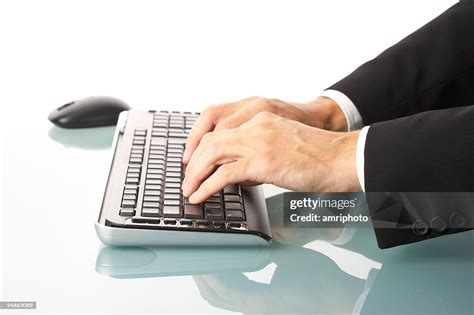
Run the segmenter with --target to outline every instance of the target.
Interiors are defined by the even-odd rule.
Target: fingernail
[[[188,197],[188,191],[189,189],[187,183],[183,181],[182,188],[182,192],[185,197]]]
[[[198,193],[196,192],[194,193],[190,196],[189,197],[189,201],[192,203],[196,203],[197,197],[198,197]]]
[[[183,163],[186,161],[187,161],[188,157],[188,151],[186,148],[185,151],[184,151],[182,159]]]

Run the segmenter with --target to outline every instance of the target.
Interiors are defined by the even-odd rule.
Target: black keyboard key
[[[156,168],[150,169],[150,167],[147,171],[147,174],[160,174],[164,176],[164,172],[165,173],[163,169],[157,169],[159,168],[155,169]]]
[[[132,222],[134,223],[138,223],[155,224],[159,225],[161,221],[160,219],[141,218],[140,218],[132,218]]]
[[[220,196],[213,196],[209,197],[206,201],[206,203],[210,203],[208,202],[215,203],[221,203],[221,199]]]
[[[181,178],[179,177],[166,177],[166,183],[181,183]]]
[[[166,199],[166,197],[165,195],[164,204],[166,206],[180,206],[180,200],[178,199]]]
[[[151,159],[152,158],[166,158],[166,147],[154,147],[149,151],[149,155],[152,155]]]
[[[173,194],[167,193],[166,189],[165,191],[164,198],[166,200],[180,200],[181,198],[180,199],[180,194],[176,194],[172,193]]]
[[[158,138],[151,138],[151,144],[154,145],[165,145],[166,141],[166,139]],[[168,126],[164,126],[165,128]]]
[[[181,217],[181,208],[178,206],[163,205],[163,216],[166,217],[178,218]]]
[[[158,185],[147,185],[145,186],[145,190],[157,190],[161,191],[162,189],[162,185],[160,184],[156,184]]]
[[[157,174],[149,173],[151,174],[147,174],[146,178],[147,180],[150,179],[160,180],[160,182],[163,182],[164,180],[164,175],[162,174]]]
[[[161,201],[161,196],[157,195],[157,196],[150,195],[146,195],[143,197],[143,201],[146,202],[152,202],[161,203],[162,199]]]
[[[167,132],[158,132],[152,131],[152,137],[161,137],[166,138],[168,134]]]
[[[125,189],[129,189],[138,190],[138,186],[135,184],[131,184],[129,185],[125,185]]]
[[[217,228],[224,228],[225,226],[225,222],[223,221],[214,221],[213,224],[214,227]]]
[[[170,172],[167,168],[166,176],[168,181],[168,178],[176,178],[180,180],[181,176],[181,172],[179,170],[178,172],[174,171],[175,172],[171,171]]]
[[[133,140],[133,143],[131,144],[139,146],[143,146],[145,145],[145,141],[143,140]]]
[[[177,222],[176,219],[164,219],[163,221],[165,225],[176,225]]]
[[[210,224],[208,221],[197,221],[196,223],[198,228],[208,228]]]
[[[139,183],[139,179],[134,177],[126,177],[126,184],[137,184]]]
[[[181,192],[182,191],[178,188],[165,188],[165,193],[168,194],[180,194]]]
[[[207,208],[205,210],[206,219],[211,220],[223,220],[224,218],[224,212],[222,209],[218,209],[212,208],[211,209]]]
[[[225,208],[226,210],[231,209],[235,209],[243,211],[243,205],[239,202],[226,202],[225,204]]]
[[[169,135],[169,137],[174,138],[187,138],[188,135],[186,133],[182,133],[170,132]]]
[[[182,159],[181,158],[167,157],[167,162],[181,163],[182,161]]]
[[[223,210],[222,207],[223,206],[219,203],[207,203],[207,201],[204,205],[204,206],[206,210],[211,209],[216,209]]]
[[[159,190],[145,190],[144,195],[147,196],[161,196],[161,191]]]
[[[242,202],[242,197],[238,195],[226,195],[228,194],[224,195],[224,200],[226,203],[229,202]]]
[[[122,199],[122,207],[125,208],[134,208],[136,203],[135,200],[128,200],[124,199],[123,201]]]
[[[160,203],[158,202],[143,202],[143,207],[146,208],[158,208],[160,207]]]
[[[223,190],[224,194],[230,194],[239,195],[240,193],[240,187],[237,185],[228,185],[230,186],[226,186]]]
[[[181,186],[181,184],[177,182],[166,182],[165,185],[165,189],[170,188],[180,188]]]
[[[160,185],[164,182],[162,180],[156,179],[149,179],[147,178],[145,182],[146,185]]]
[[[124,189],[124,194],[132,194],[136,195],[137,193],[137,189]]]
[[[123,196],[123,200],[131,200],[135,201],[137,197],[136,194],[124,194]]]
[[[192,222],[191,220],[181,219],[180,221],[180,225],[183,226],[192,226]]]
[[[134,133],[135,136],[144,136],[142,137],[146,136],[147,132],[147,130],[145,129],[136,129]]]
[[[150,154],[149,157],[149,163],[154,163],[153,160],[155,159],[160,160],[164,160],[165,158],[165,154],[163,153],[161,154]]]
[[[122,216],[133,216],[135,213],[134,209],[132,208],[122,208],[119,213]]]
[[[141,164],[142,162],[142,158],[130,158],[129,162],[132,164]]]
[[[182,165],[180,164],[182,163],[172,162],[167,162],[166,165],[167,169],[172,168],[178,168],[180,169]]]
[[[225,212],[227,221],[243,221],[245,220],[245,216],[243,212],[239,210],[226,210]]]
[[[140,173],[140,167],[128,167],[128,173]]]
[[[159,208],[147,207],[143,207],[142,210],[142,216],[149,217],[158,217],[160,215],[159,210]]]
[[[184,217],[188,219],[199,219],[203,218],[203,213],[202,206],[198,204],[185,204],[184,209]]]
[[[229,226],[230,228],[239,229],[242,227],[241,223],[235,222],[229,222]]]
[[[139,178],[139,175],[141,174],[137,173],[127,173],[126,177],[129,178]]]
[[[167,175],[165,181],[167,182],[164,184],[169,183],[177,183],[181,184],[181,180],[182,181],[180,177],[167,177]]]
[[[164,165],[165,160],[164,157],[159,157],[159,156],[155,158],[150,158],[148,161],[149,164],[153,164]]]

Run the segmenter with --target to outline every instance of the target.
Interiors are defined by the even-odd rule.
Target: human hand
[[[221,104],[208,107],[203,111],[187,139],[186,149],[183,156],[183,162],[187,164],[196,148],[204,135],[209,132],[215,130],[221,130],[239,127],[259,113],[263,111],[273,113],[279,116],[300,122],[306,125],[323,129],[336,131],[343,131],[347,130],[347,121],[339,106],[332,99],[325,97],[319,97],[314,101],[304,104],[292,103],[286,102],[276,99],[268,99],[260,97],[250,97],[237,102]]]
[[[232,271],[218,272],[207,275],[195,275],[193,278],[202,296],[209,304],[222,309],[243,313],[271,313],[338,314],[351,314],[357,300],[364,289],[365,281],[346,273],[337,266],[331,258],[315,250],[294,246],[290,246],[274,242],[271,249],[271,260],[276,267],[269,283],[262,283],[251,280],[241,273]]]
[[[273,184],[285,188],[297,191],[317,191],[321,192],[352,191],[360,190],[356,172],[355,155],[358,132],[342,133],[328,131],[313,127],[267,112],[260,112],[247,122],[235,129],[219,130],[205,134],[193,154],[187,166],[185,179],[183,183],[183,195],[195,204],[205,201],[209,196],[230,184],[246,182]]]

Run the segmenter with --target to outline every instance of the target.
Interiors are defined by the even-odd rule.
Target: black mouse
[[[80,128],[99,127],[116,125],[120,113],[130,109],[130,106],[124,102],[114,97],[98,96],[94,96],[71,102],[61,106],[51,112],[48,118],[51,122],[60,127],[65,128]]]

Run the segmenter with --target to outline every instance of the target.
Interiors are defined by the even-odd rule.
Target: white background
[[[202,110],[207,104],[231,101],[253,95],[258,95],[302,102],[315,98],[321,90],[342,78],[354,69],[435,17],[456,1],[427,0],[409,1],[241,1],[91,1],[10,1],[0,0],[0,120],[2,135],[2,151],[6,150],[4,135],[8,135],[9,144],[18,145],[21,159],[15,162],[15,152],[2,152],[17,167],[24,160],[30,175],[67,181],[69,176],[81,177],[81,170],[75,169],[66,174],[42,168],[44,159],[55,159],[65,168],[67,159],[81,159],[92,166],[94,158],[100,159],[100,176],[105,178],[109,159],[99,153],[92,154],[78,150],[60,151],[60,146],[47,139],[47,132],[50,127],[47,116],[52,109],[69,101],[92,95],[109,95],[121,98],[135,108]],[[45,145],[28,143],[28,130],[45,130]],[[75,250],[65,241],[59,243],[70,256],[69,264],[82,263]],[[73,245],[97,241],[91,230],[85,239],[75,238]],[[96,253],[96,247],[84,249],[91,267]],[[59,240],[67,228],[53,223]],[[36,248],[35,252],[56,256],[50,248]],[[20,191],[18,187],[6,187],[0,192],[11,194]],[[92,195],[102,183],[82,188]],[[87,204],[99,204],[100,193]],[[47,270],[53,274],[56,268],[67,268],[53,265]],[[72,183],[71,188],[80,189],[82,183]],[[180,282],[168,280],[170,288]],[[88,217],[77,222],[88,225]],[[2,164],[2,173],[11,165]],[[91,270],[87,276],[98,276]],[[23,144],[15,142],[15,134]],[[91,218],[97,214],[95,210],[90,212]],[[39,160],[30,159],[37,154]],[[73,195],[65,193],[63,199]],[[42,197],[38,191],[34,196]]]
[[[46,118],[49,111],[68,101],[91,95],[110,95],[122,98],[134,107],[201,108],[210,103],[230,101],[253,95],[258,95],[296,101],[307,101],[316,97],[320,91],[346,75],[352,70],[438,15],[455,1],[420,0],[416,1],[252,1],[248,0],[230,1],[116,1],[81,0],[77,1],[2,1],[0,7],[0,99],[2,127],[21,124],[33,125]]]

